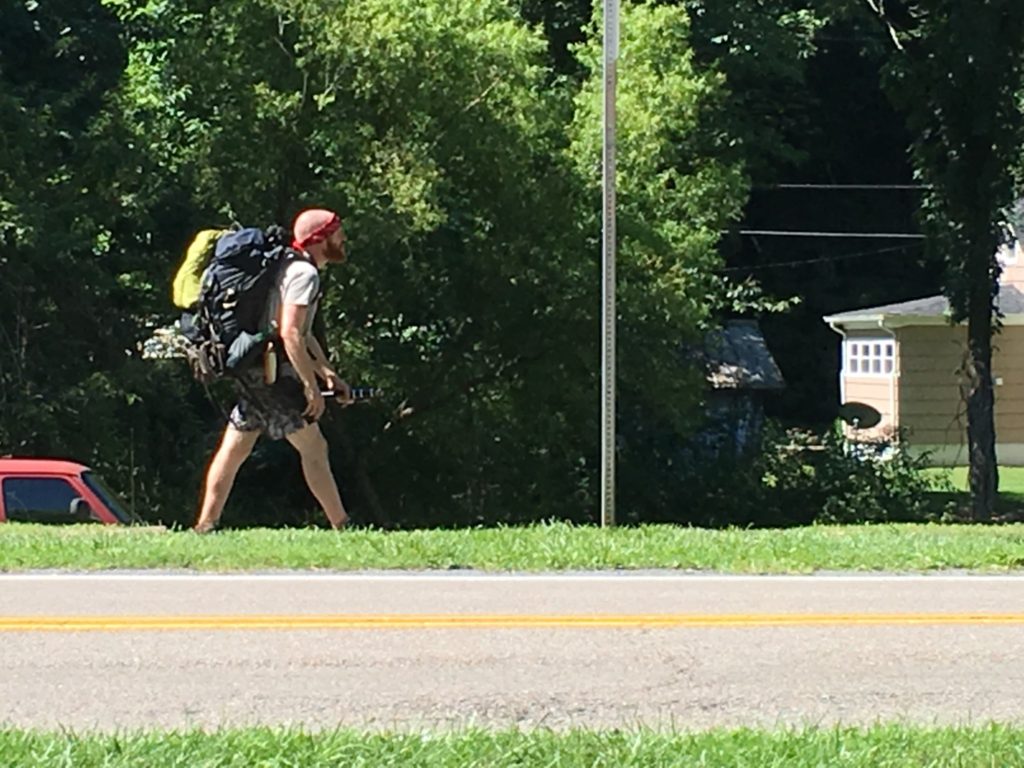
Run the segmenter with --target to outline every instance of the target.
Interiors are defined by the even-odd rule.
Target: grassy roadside
[[[27,768],[135,768],[169,766],[197,768],[246,768],[278,766],[345,766],[349,768],[389,766],[444,768],[489,768],[543,766],[565,768],[628,768],[644,766],[734,766],[738,768],[808,768],[822,766],[846,768],[886,768],[898,766],[1024,767],[1024,729],[998,725],[931,729],[883,725],[865,729],[843,728],[782,731],[734,730],[688,734],[647,731],[496,732],[474,731],[429,734],[363,734],[353,731],[336,731],[314,734],[291,730],[260,729],[211,732],[144,732],[114,735],[88,735],[0,730],[0,751],[7,764]]]
[[[1000,494],[1008,496],[1012,501],[1024,501],[1024,467],[998,467]],[[950,468],[929,468],[922,471],[925,477],[937,483],[948,482],[956,491],[963,492],[968,491],[968,467],[961,466]]]
[[[955,467],[953,468],[930,468],[922,470],[922,474],[934,485],[935,492],[931,494],[933,503],[937,509],[945,503],[951,503],[962,509],[967,509],[970,503],[968,473],[967,467]],[[1019,521],[1024,520],[1024,467],[998,467],[999,492],[995,502],[995,514],[997,518]]]
[[[826,570],[849,571],[926,571],[953,569],[1000,572],[1024,568],[1024,524],[994,526],[918,524],[823,526],[776,530],[712,530],[663,525],[608,529],[555,523],[509,528],[387,532],[359,529],[339,534],[317,529],[248,529],[200,536],[187,532],[89,526],[52,527],[20,524],[0,524],[0,571],[128,569],[180,569],[206,571],[280,570],[475,569],[490,571],[539,571],[621,569],[677,569],[742,573],[803,573]]]

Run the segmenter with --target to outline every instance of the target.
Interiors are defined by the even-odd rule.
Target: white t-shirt
[[[309,307],[302,332],[304,336],[310,333],[318,306],[320,282],[319,273],[315,265],[303,259],[295,259],[288,262],[280,272],[275,290],[271,290],[266,318],[275,320],[279,333],[281,326],[281,311],[284,304],[291,304]]]

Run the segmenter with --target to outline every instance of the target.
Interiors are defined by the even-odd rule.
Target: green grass
[[[924,475],[931,480],[936,488],[932,500],[936,508],[941,508],[945,504],[966,512],[970,505],[968,473],[967,467],[956,467],[952,468],[930,468],[923,471]],[[994,506],[995,518],[1005,521],[1024,521],[1024,467],[998,467],[999,493]]]
[[[4,764],[21,768],[158,768],[169,766],[184,768],[299,768],[304,766],[359,768],[390,766],[434,768],[577,768],[689,767],[732,766],[736,768],[890,768],[900,766],[977,768],[1024,766],[1024,729],[994,724],[975,728],[920,728],[886,725],[863,729],[845,728],[778,731],[736,730],[687,734],[650,731],[493,732],[476,730],[446,733],[370,734],[346,731],[311,733],[296,730],[262,729],[210,732],[143,732],[113,735],[84,735],[10,730],[0,731],[0,752]]]
[[[1000,494],[1016,498],[1024,502],[1024,467],[1000,467],[998,471]],[[926,476],[940,481],[944,478],[949,480],[957,491],[964,492],[968,490],[968,467],[954,467],[952,468],[931,468],[924,471]]]
[[[89,570],[100,569],[182,569],[203,571],[425,569],[470,568],[491,571],[533,571],[661,568],[743,573],[803,573],[824,570],[891,571],[927,571],[952,568],[999,572],[1024,567],[1024,524],[1003,525],[895,524],[847,526],[816,526],[777,530],[712,530],[660,525],[606,529],[556,523],[504,528],[389,532],[361,529],[340,533],[315,529],[248,529],[199,536],[187,531],[178,532],[89,525],[58,527],[18,524],[0,524],[0,571],[43,569]]]

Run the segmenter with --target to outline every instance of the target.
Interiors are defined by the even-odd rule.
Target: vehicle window
[[[73,516],[71,502],[80,496],[66,480],[58,478],[5,478],[2,483],[2,490],[7,520],[12,521],[57,524],[88,522],[88,518],[84,516]]]
[[[109,487],[101,477],[90,471],[82,473],[82,478],[85,483],[107,506],[114,514],[121,523],[138,522],[138,517],[129,512],[119,495]]]

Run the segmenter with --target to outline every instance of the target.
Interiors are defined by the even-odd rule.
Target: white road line
[[[1024,572],[1018,575],[1002,574],[824,574],[795,575],[791,574],[712,574],[691,572],[661,573],[602,572],[487,573],[473,571],[413,572],[347,572],[221,573],[197,572],[193,573],[136,571],[132,572],[24,572],[0,574],[0,582],[200,582],[260,581],[267,582],[435,582],[439,581],[525,583],[531,582],[630,583],[675,582],[689,581],[735,583],[739,582],[848,583],[1005,583],[1024,584]]]

